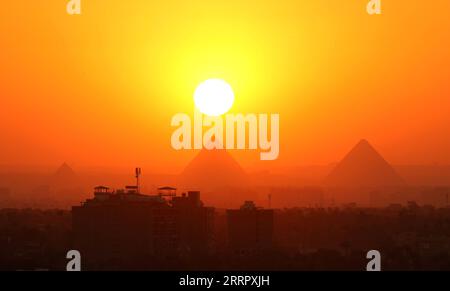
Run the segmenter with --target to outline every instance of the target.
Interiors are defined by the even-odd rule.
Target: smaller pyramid
[[[78,177],[74,171],[68,164],[64,162],[57,170],[53,175],[51,179],[53,183],[62,184],[71,184],[77,181]]]
[[[393,168],[370,144],[367,140],[361,140],[344,158],[332,171],[325,179],[325,185],[333,187],[376,187],[397,186],[401,186],[405,184],[404,180],[399,175]]]

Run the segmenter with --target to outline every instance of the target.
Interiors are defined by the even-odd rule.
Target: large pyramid
[[[399,176],[390,164],[365,140],[361,140],[344,158],[332,171],[325,179],[325,185],[335,187],[375,187],[396,186],[400,186],[405,184],[403,179]]]
[[[186,187],[193,187],[197,189],[211,189],[232,186],[244,186],[247,182],[247,175],[241,167],[226,150],[210,150],[203,149],[199,153],[187,166],[181,174],[179,178],[179,184]]]

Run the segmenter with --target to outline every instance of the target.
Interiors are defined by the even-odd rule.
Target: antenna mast
[[[136,177],[136,181],[137,193],[140,194],[140,180],[139,180],[141,173],[141,168],[136,168],[135,171]]]

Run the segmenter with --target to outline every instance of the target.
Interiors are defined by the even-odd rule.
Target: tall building
[[[258,208],[255,205],[253,201],[246,201],[240,209],[227,210],[228,231],[229,237],[229,244],[232,251],[241,254],[258,252],[262,250],[273,248],[273,226],[274,214],[273,210],[269,210]]]
[[[196,191],[191,191],[187,193],[183,193],[181,197],[174,197],[172,200],[172,205],[178,214],[178,224],[180,228],[180,246],[182,251],[197,257],[210,253],[214,247],[213,229],[214,227],[214,208],[208,207],[204,207],[200,199],[200,192]]]
[[[214,210],[213,208],[204,207],[200,200],[200,192],[192,192],[177,198],[174,187],[167,196],[168,187],[156,195],[142,195],[136,186],[128,186],[124,190],[110,191],[108,187],[100,186],[95,188],[94,198],[87,200],[79,206],[72,207],[74,242],[74,247],[80,251],[86,264],[93,267],[108,267],[107,263],[112,261],[117,265],[133,266],[133,264],[147,258],[165,258],[176,257],[187,252],[197,255],[208,251],[212,232],[211,228]]]

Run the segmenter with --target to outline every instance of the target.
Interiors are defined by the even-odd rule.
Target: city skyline
[[[278,287],[281,281],[299,287],[304,286],[300,271],[450,271],[450,0],[370,0],[348,1],[322,0],[132,0],[66,0],[52,1],[2,0],[0,16],[0,271],[145,271],[145,286],[153,287],[160,281],[167,287]],[[338,282],[321,278],[318,282]]]

